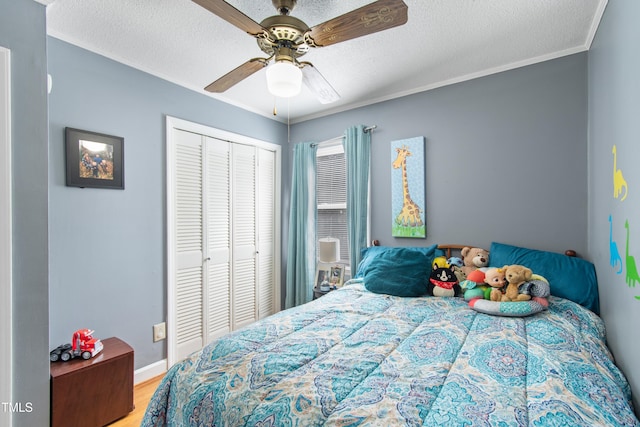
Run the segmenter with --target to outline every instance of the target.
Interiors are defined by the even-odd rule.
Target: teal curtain
[[[316,191],[316,160],[317,144],[311,143],[299,143],[294,148],[294,153],[291,192],[289,225],[285,307],[290,308],[308,302],[312,300],[316,261],[316,230],[317,214]]]
[[[361,250],[367,246],[368,209],[371,138],[370,132],[365,132],[365,126],[361,125],[351,127],[345,131],[345,137],[343,141],[347,165],[347,205],[349,252],[352,276],[356,273],[358,265],[361,259]]]

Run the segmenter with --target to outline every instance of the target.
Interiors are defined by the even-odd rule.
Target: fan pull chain
[[[290,139],[290,98],[287,98],[287,133],[288,133],[287,137],[287,141],[290,145],[291,140]]]
[[[290,143],[290,98],[287,98],[287,142]],[[277,97],[274,97],[273,115],[277,117],[277,106],[276,108],[277,101]]]

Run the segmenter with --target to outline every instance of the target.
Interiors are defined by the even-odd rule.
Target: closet
[[[280,310],[279,220],[280,146],[168,117],[167,124],[167,196],[168,356],[169,366],[199,349],[220,335],[230,332]]]

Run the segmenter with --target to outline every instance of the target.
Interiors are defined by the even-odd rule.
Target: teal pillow
[[[599,315],[599,299],[596,272],[593,264],[580,258],[570,257],[563,254],[531,249],[493,242],[490,249],[490,267],[501,267],[505,265],[518,264],[530,268],[534,273],[542,276],[548,280],[552,295],[571,300],[589,309]]]
[[[365,264],[361,262],[358,272],[364,280],[364,285],[366,289],[372,292],[404,297],[415,297],[427,295],[427,283],[435,251],[435,245],[428,251],[409,248],[395,248],[375,249],[368,252],[367,256],[363,257],[363,261],[368,260]]]
[[[416,251],[427,256],[429,260],[429,268],[431,268],[431,263],[436,256],[443,256],[444,252],[437,248],[437,244],[425,247],[401,247],[373,246],[361,249],[361,260],[358,266],[356,273],[353,277],[356,278],[360,278],[364,277],[364,272],[374,261],[375,263],[377,257],[383,254],[392,253],[401,249],[406,249]]]

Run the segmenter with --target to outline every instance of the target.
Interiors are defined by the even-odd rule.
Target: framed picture
[[[344,278],[344,264],[329,263],[325,263],[319,262],[317,266],[315,282],[315,288],[319,289],[322,282],[326,280],[329,282],[331,289],[342,287]]]
[[[408,139],[400,140],[391,142],[391,189],[392,209],[391,228],[393,237],[426,238],[426,232],[425,151],[424,137],[415,137]]]
[[[65,132],[66,158],[66,186],[116,189],[124,189],[124,157],[123,148],[124,138],[66,127]]]
[[[344,275],[344,265],[340,264],[333,264],[330,271],[330,283],[332,287],[338,287],[336,288],[342,287],[343,283]]]

